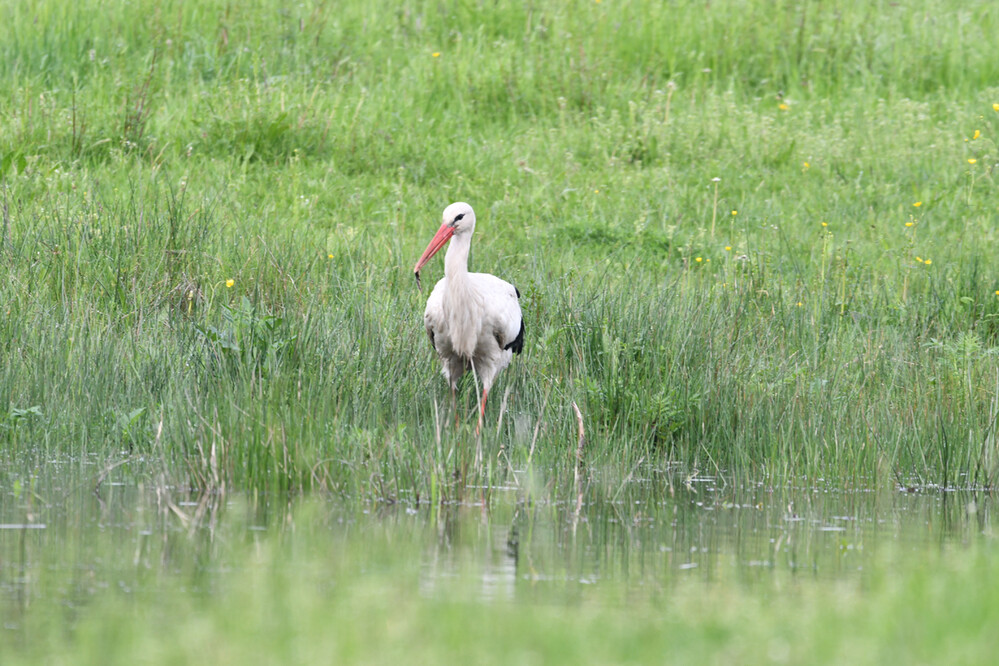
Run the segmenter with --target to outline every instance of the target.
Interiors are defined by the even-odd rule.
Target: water
[[[0,499],[0,606],[4,631],[16,633],[33,606],[51,604],[72,618],[90,603],[112,594],[140,603],[168,587],[193,596],[211,596],[232,588],[254,564],[254,554],[271,548],[281,553],[268,565],[304,571],[316,585],[336,587],[344,576],[353,580],[396,570],[416,580],[420,596],[457,595],[476,601],[573,599],[592,587],[618,587],[632,594],[665,594],[678,582],[770,586],[797,580],[855,580],[873,568],[886,566],[884,555],[962,547],[993,535],[996,522],[987,493],[962,491],[835,488],[820,482],[781,490],[761,483],[727,487],[716,478],[649,475],[601,495],[594,491],[582,505],[536,499],[513,485],[468,491],[475,500],[445,507],[402,501],[389,505],[331,497],[279,497],[216,492],[204,494],[110,473],[95,491],[95,474],[62,473],[55,464],[41,477],[3,489]]]

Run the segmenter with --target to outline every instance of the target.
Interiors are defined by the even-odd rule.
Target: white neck
[[[460,356],[470,360],[474,354],[482,324],[482,299],[469,278],[468,267],[471,233],[453,236],[445,257],[445,265],[446,289],[444,295],[444,309],[454,349]]]
[[[461,281],[468,275],[468,261],[470,250],[471,233],[468,234],[456,235],[452,237],[444,260],[445,276],[451,281]]]

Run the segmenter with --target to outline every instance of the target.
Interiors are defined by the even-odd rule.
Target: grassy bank
[[[785,478],[805,474],[856,483],[992,484],[999,469],[999,264],[995,178],[999,66],[986,47],[999,27],[990,3],[761,4],[733,1],[681,7],[605,2],[579,5],[364,4],[233,7],[215,2],[16,7],[0,29],[0,171],[4,209],[0,269],[0,435],[5,481],[26,481],[44,461],[60,456],[101,470],[112,464],[206,489],[320,488],[346,496],[453,498],[464,492],[453,471],[498,482],[529,464],[539,470],[539,491],[563,497],[573,482],[576,401],[585,417],[588,465],[619,481],[641,462]],[[529,344],[497,386],[497,398],[510,387],[503,420],[483,438],[487,465],[475,468],[471,396],[465,398],[466,426],[451,430],[446,391],[421,328],[423,302],[409,271],[447,202],[468,200],[480,215],[473,265],[513,281],[523,293]],[[593,482],[588,493],[612,493],[618,484]],[[488,415],[496,425],[502,400],[495,399]]]

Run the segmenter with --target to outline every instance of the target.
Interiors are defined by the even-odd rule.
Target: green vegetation
[[[461,660],[479,663],[882,663],[886,661],[990,663],[997,643],[991,628],[998,619],[995,587],[984,583],[999,574],[993,543],[959,544],[977,541],[976,520],[961,525],[966,505],[956,505],[928,530],[922,518],[936,497],[898,494],[870,515],[867,499],[854,514],[849,498],[825,499],[825,508],[853,515],[842,532],[826,532],[782,519],[786,494],[761,491],[761,508],[725,506],[726,493],[711,494],[678,492],[675,501],[637,505],[627,502],[570,530],[558,506],[539,503],[530,511],[497,501],[488,516],[477,507],[443,507],[413,515],[397,506],[369,515],[319,502],[296,502],[268,517],[268,505],[239,498],[228,501],[222,516],[191,532],[168,529],[173,515],[135,498],[134,490],[109,490],[99,514],[104,528],[72,532],[79,515],[0,543],[10,590],[0,642],[5,664],[260,663],[437,663]],[[908,540],[879,543],[885,519]],[[797,507],[808,516],[824,502],[805,493]],[[695,509],[691,501],[713,499],[713,508]],[[509,554],[509,541],[519,541],[519,562]]]
[[[238,489],[325,488],[352,497],[459,491],[446,481],[456,460],[470,459],[470,432],[435,429],[435,399],[444,424],[445,392],[419,324],[423,301],[408,270],[448,201],[467,199],[482,217],[473,263],[516,282],[524,294],[530,345],[497,389],[512,389],[500,431],[484,438],[492,475],[531,459],[561,479],[574,462],[574,400],[583,410],[590,464],[660,461],[759,475],[923,481],[991,485],[999,471],[996,449],[999,295],[994,168],[999,124],[996,60],[980,47],[999,26],[989,3],[927,2],[921,9],[865,4],[850,8],[793,3],[777,8],[736,1],[679,7],[605,2],[580,7],[375,4],[236,7],[208,2],[18,7],[0,29],[0,84],[9,102],[0,114],[4,217],[0,390],[3,449],[26,469],[56,454],[110,465],[128,456],[161,461],[166,478]]]
[[[38,486],[54,461],[82,488],[120,477],[164,498],[312,493],[354,505],[487,500],[497,486],[516,486],[521,500],[576,504],[577,478],[585,505],[664,497],[696,473],[778,486],[813,478],[835,488],[992,488],[999,477],[999,62],[993,50],[999,15],[991,1],[841,2],[454,2],[230,3],[211,0],[55,3],[12,3],[0,24],[0,399],[0,513],[18,523],[58,492]],[[757,591],[731,587],[701,603],[696,586],[682,589],[667,632],[656,633],[657,600],[643,597],[634,614],[617,615],[610,589],[588,598],[564,621],[552,606],[493,608],[512,636],[547,623],[552,641],[602,662],[656,658],[626,647],[729,637],[734,661],[766,660],[767,627],[781,626],[792,662],[809,661],[809,638],[831,625],[889,645],[877,661],[940,659],[874,619],[913,609],[947,613],[948,587],[975,600],[966,611],[994,619],[996,604],[975,581],[996,575],[990,560],[974,549],[932,570],[907,563],[916,592],[886,578],[870,587],[873,603],[840,613],[838,582],[803,591],[806,614],[784,597],[761,611]],[[524,354],[497,380],[482,441],[474,438],[474,391],[464,391],[460,427],[452,428],[448,393],[421,327],[424,302],[410,271],[448,202],[471,202],[479,220],[471,264],[519,286],[528,329]],[[468,625],[479,605],[378,596],[401,569],[393,566],[329,600],[300,577],[260,598],[221,594],[200,611],[201,597],[164,592],[174,614],[129,634],[138,652],[157,645],[150,660],[190,660],[259,605],[311,603],[319,615],[302,631],[321,636],[325,612],[360,623],[377,615],[406,637]],[[135,607],[100,598],[77,633],[37,630],[67,654],[129,616]],[[603,652],[582,640],[598,625],[619,629]],[[577,468],[576,403],[586,431],[583,466]],[[18,651],[29,662],[43,649],[29,640]],[[440,261],[427,265],[424,285],[442,275]],[[170,632],[202,638],[173,642]],[[831,662],[856,657],[832,650]]]

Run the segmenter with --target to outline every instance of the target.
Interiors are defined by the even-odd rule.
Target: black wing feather
[[[506,350],[512,350],[514,354],[518,354],[522,353],[524,344],[525,328],[523,317],[521,320],[519,332],[515,339],[503,347]]]

